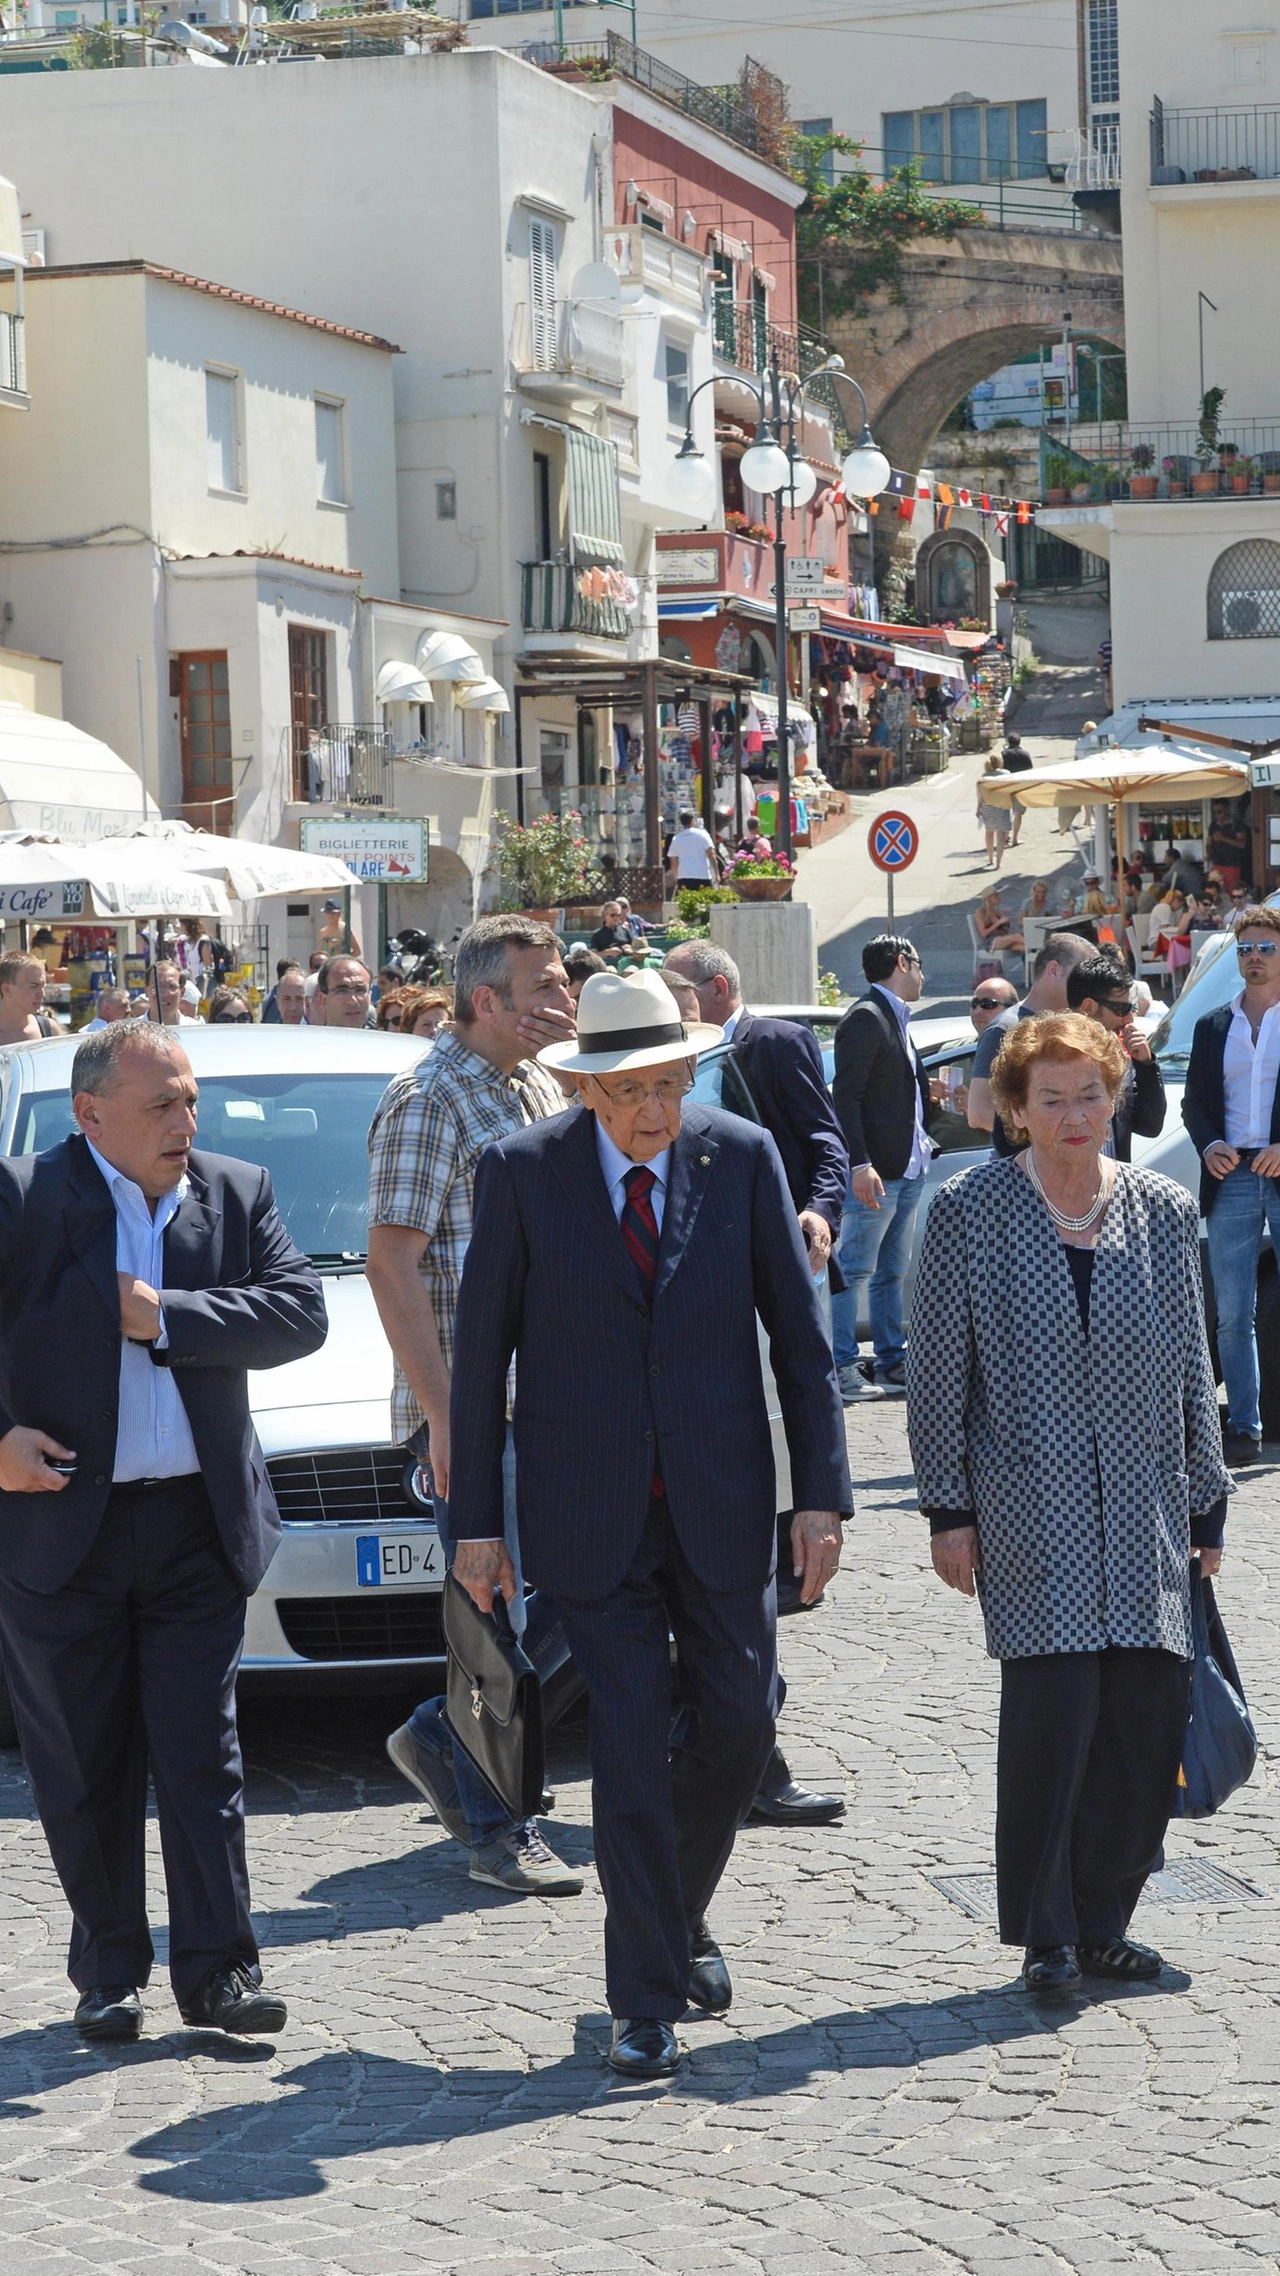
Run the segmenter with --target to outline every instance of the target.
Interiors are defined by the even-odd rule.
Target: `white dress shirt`
[[[113,1482],[124,1483],[144,1478],[178,1477],[199,1473],[200,1464],[178,1386],[170,1369],[155,1365],[145,1345],[122,1339],[118,1423]],[[178,1187],[157,1202],[154,1218],[144,1193],[89,1142],[89,1150],[110,1191],[117,1217],[116,1271],[129,1274],[159,1291],[163,1282],[163,1236],[190,1188],[185,1174]],[[162,1311],[158,1348],[165,1348],[167,1340]]]
[[[1273,1108],[1280,1069],[1280,1005],[1274,1005],[1263,1014],[1255,1043],[1249,1020],[1243,1012],[1243,991],[1234,999],[1233,1016],[1226,1039],[1223,1064],[1225,1107],[1224,1135],[1228,1143],[1236,1147],[1264,1147],[1269,1144]]]
[[[725,1022],[723,1028],[723,1040],[727,1043],[731,1042],[738,1023],[742,1015],[744,1007],[740,1004],[738,1006]]]
[[[662,1228],[670,1161],[670,1148],[665,1149],[647,1164],[639,1165],[621,1152],[596,1116],[596,1134],[598,1154],[615,1217],[620,1222],[626,1198],[625,1178],[632,1169],[642,1166],[653,1172],[655,1183],[649,1195],[659,1233]]]
[[[918,1082],[914,1085],[914,1122],[912,1152],[902,1176],[907,1180],[921,1177],[932,1161],[932,1149],[924,1124]],[[909,1030],[910,1009],[906,1002],[892,991],[878,983],[872,983],[897,1018],[902,1038],[914,1074],[920,1064]]]

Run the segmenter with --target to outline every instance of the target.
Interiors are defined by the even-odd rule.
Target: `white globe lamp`
[[[685,443],[670,469],[668,477],[668,494],[673,503],[694,522],[706,522],[716,510],[716,483],[714,471],[705,456],[693,447],[691,438],[686,437]]]
[[[841,471],[842,485],[847,495],[867,499],[877,496],[884,491],[890,479],[891,468],[888,460],[875,443],[868,425],[864,424],[855,446],[844,461]]]
[[[791,462],[790,479],[784,494],[784,503],[794,509],[803,508],[811,502],[817,490],[818,478],[815,469],[803,458],[796,458]]]
[[[758,495],[773,495],[787,487],[791,477],[791,463],[786,452],[771,436],[762,423],[758,428],[755,440],[739,462],[742,482]]]

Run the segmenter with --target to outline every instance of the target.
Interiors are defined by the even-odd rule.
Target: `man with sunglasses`
[[[1137,1023],[1132,979],[1127,969],[1111,956],[1089,956],[1067,976],[1068,1008],[1092,1019],[1120,1042],[1130,1061],[1129,1072],[1119,1094],[1104,1152],[1123,1162],[1132,1160],[1132,1136],[1155,1137],[1163,1130],[1167,1103],[1162,1074],[1145,1035]]]
[[[1011,1009],[1017,1002],[1017,990],[1012,982],[1004,978],[992,978],[978,984],[970,1001],[970,1017],[975,1034],[981,1035],[994,1019]]]
[[[1230,1002],[1203,1016],[1195,1027],[1182,1106],[1183,1117],[1201,1158],[1200,1206],[1207,1223],[1208,1251],[1217,1309],[1217,1341],[1227,1401],[1223,1454],[1231,1467],[1255,1460],[1261,1447],[1259,1363],[1255,1327],[1257,1263],[1265,1229],[1280,1253],[1280,910],[1257,906],[1247,909],[1238,929],[1236,951],[1243,988]]]

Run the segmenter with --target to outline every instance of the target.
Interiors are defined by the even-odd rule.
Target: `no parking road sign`
[[[891,931],[894,923],[893,877],[910,865],[919,849],[919,830],[911,817],[900,811],[891,809],[883,812],[873,819],[868,832],[868,851],[873,864],[888,877],[888,920]]]

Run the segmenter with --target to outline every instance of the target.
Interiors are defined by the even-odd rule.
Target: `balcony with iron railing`
[[[0,311],[0,402],[21,408],[28,407],[24,318],[18,314]]]
[[[611,30],[601,39],[560,44],[550,41],[530,42],[520,50],[525,60],[562,75],[601,78],[617,74],[689,117],[719,133],[766,162],[785,169],[789,163],[790,130],[782,81],[748,57],[735,84],[704,87]]]
[[[1087,439],[1078,432],[1071,447],[1061,435],[1045,435],[1043,446],[1043,479],[1046,503],[1084,505],[1119,500],[1184,502],[1194,499],[1246,499],[1280,495],[1280,417],[1272,419],[1222,420],[1207,434],[1203,420],[1156,423],[1110,422]]]
[[[726,291],[716,295],[713,320],[714,349],[717,359],[735,370],[759,377],[768,367],[772,352],[776,346],[782,369],[806,378],[826,361],[829,351],[821,336],[802,327],[789,330],[772,324],[754,304],[735,303]]]
[[[633,628],[631,616],[623,606],[609,598],[588,598],[579,591],[579,570],[564,562],[539,562],[522,564],[522,624],[526,635],[575,634],[626,642]]]
[[[1239,108],[1167,108],[1157,97],[1150,117],[1152,186],[1159,186],[1280,180],[1280,106],[1255,105]]]
[[[620,393],[625,379],[624,336],[621,319],[606,308],[581,300],[559,300],[542,305],[518,304],[513,315],[512,364],[523,386],[532,391],[567,397],[584,388]]]
[[[392,767],[395,750],[391,732],[382,724],[328,724],[293,733],[294,800],[311,804],[328,803],[375,807],[394,805]]]

